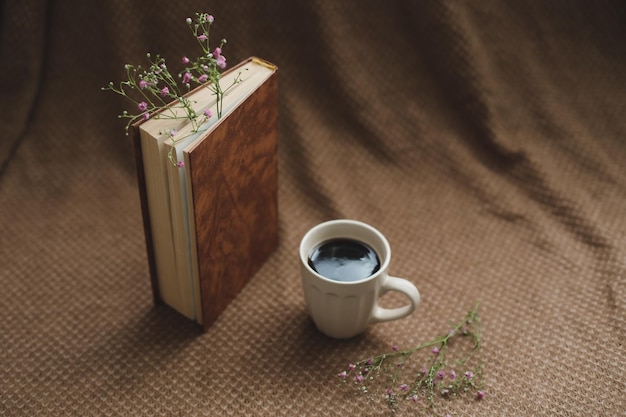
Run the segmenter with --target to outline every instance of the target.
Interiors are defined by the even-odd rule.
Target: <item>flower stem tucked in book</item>
[[[182,55],[181,62],[185,67],[176,77],[171,73],[164,58],[159,55],[153,57],[149,52],[146,56],[149,63],[146,68],[129,64],[125,65],[126,79],[117,85],[112,82],[102,89],[112,91],[128,99],[133,105],[132,111],[125,110],[117,117],[128,120],[125,127],[127,135],[131,125],[137,121],[153,118],[187,118],[192,126],[192,131],[197,132],[201,125],[216,114],[218,120],[223,115],[223,99],[228,90],[241,81],[241,77],[236,77],[231,84],[224,86],[220,83],[221,71],[227,67],[226,59],[222,52],[227,39],[222,39],[214,49],[210,45],[210,29],[215,20],[212,15],[205,13],[196,13],[195,19],[187,18],[186,22],[199,45],[202,53],[195,60]],[[212,110],[208,108],[196,110],[187,95],[192,90],[192,84],[201,85],[210,90],[216,97],[216,107]],[[169,159],[174,166],[182,167],[182,161]],[[172,140],[177,141],[176,130],[171,133]]]

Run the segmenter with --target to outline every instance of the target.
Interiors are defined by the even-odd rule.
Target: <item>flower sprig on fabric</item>
[[[215,49],[210,47],[210,29],[215,20],[212,15],[205,13],[195,13],[195,19],[187,18],[186,22],[201,48],[202,54],[193,60],[184,55],[180,60],[185,67],[176,77],[169,70],[164,58],[159,55],[153,57],[150,53],[146,54],[148,64],[146,68],[129,64],[125,65],[126,79],[117,85],[112,82],[102,89],[114,92],[130,100],[134,106],[132,111],[124,111],[117,117],[128,120],[125,128],[127,136],[132,124],[142,119],[157,118],[187,118],[192,126],[192,133],[198,132],[200,128],[213,114],[209,108],[196,111],[191,100],[184,95],[191,90],[192,85],[202,85],[211,90],[216,97],[218,119],[222,116],[223,97],[227,90],[242,80],[237,76],[230,86],[223,88],[219,82],[222,70],[226,68],[226,59],[221,52],[227,41],[223,38]],[[184,139],[176,136],[176,130],[166,132],[174,142]],[[181,167],[182,163],[170,154],[169,159],[175,165]]]
[[[393,412],[397,411],[402,401],[408,401],[429,410],[436,408],[436,399],[449,399],[473,391],[476,399],[483,399],[485,395],[483,388],[483,365],[481,351],[481,328],[477,305],[461,321],[451,327],[447,333],[428,342],[401,351],[396,345],[392,347],[391,352],[385,353],[349,364],[347,368],[338,374],[342,384],[355,389],[358,394],[367,396],[371,401],[384,401]],[[415,359],[412,363],[408,359]]]

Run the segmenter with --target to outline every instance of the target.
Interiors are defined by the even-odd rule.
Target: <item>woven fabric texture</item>
[[[502,2],[498,1],[217,1],[113,0],[103,2],[34,0],[26,2],[4,1],[0,7],[0,123],[4,132],[0,144],[0,416],[379,416],[391,413],[382,402],[371,402],[339,384],[337,375],[350,362],[389,350],[391,346],[409,347],[446,332],[450,323],[480,302],[485,398],[461,397],[442,401],[429,415],[488,416],[553,416],[626,415],[626,203],[626,9],[621,1]],[[280,66],[280,247],[207,333],[169,309],[152,303],[132,148],[117,116],[128,104],[100,88],[123,77],[123,64],[143,62],[146,52],[159,53],[174,67],[197,46],[184,20],[198,10],[215,15],[214,36],[228,40],[223,52],[231,65],[254,54]],[[393,250],[390,273],[411,280],[421,291],[422,303],[409,318],[371,326],[366,333],[349,340],[332,340],[319,333],[306,313],[296,249],[303,234],[316,223],[336,217],[365,221],[385,233]],[[420,409],[407,402],[397,414],[416,415]],[[384,304],[401,303],[403,299],[385,295]]]

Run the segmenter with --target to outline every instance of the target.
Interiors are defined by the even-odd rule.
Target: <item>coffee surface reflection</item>
[[[376,273],[380,268],[380,261],[378,256],[374,250],[368,245],[362,242],[356,240],[343,238],[328,240],[315,247],[309,257],[308,262],[309,266],[320,275],[333,280],[343,282],[350,282],[362,280]]]

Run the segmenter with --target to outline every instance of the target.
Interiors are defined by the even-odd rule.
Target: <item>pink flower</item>
[[[216,59],[217,63],[216,63],[219,68],[224,69],[226,66],[226,59],[223,55],[219,55]]]
[[[148,83],[144,80],[140,80],[138,84],[141,89],[145,89],[148,85]]]
[[[202,34],[198,36],[197,35],[197,39],[200,41],[204,41],[208,40],[208,36],[206,34]]]
[[[469,379],[473,378],[474,375],[473,372],[469,371],[465,372],[464,374],[467,379]]]
[[[345,379],[347,375],[347,372],[345,371],[343,371],[338,374],[338,378]]]
[[[166,97],[169,92],[169,89],[166,85],[161,91],[160,93],[162,97]]]
[[[142,114],[143,120],[148,120],[150,117],[150,113],[148,112],[146,112]]]
[[[207,81],[208,79],[208,75],[204,74],[199,77],[198,76],[198,81],[199,83],[203,83]]]
[[[184,64],[188,64],[190,61],[188,57],[184,56],[182,58],[182,63]]]
[[[400,348],[396,345],[393,345],[392,348],[393,351],[398,351],[399,349]]]
[[[191,73],[187,72],[185,72],[182,79],[183,83],[188,84],[191,80],[192,76]]]
[[[355,369],[357,367],[353,364],[351,362],[348,366],[348,369],[351,371]],[[209,112],[208,110],[209,114],[211,114],[210,110]],[[209,115],[208,117],[210,117]]]
[[[478,391],[477,394],[477,399],[479,399],[479,400],[484,398],[485,394],[485,392],[483,391]]]
[[[440,349],[436,347],[435,346],[432,350],[433,355],[434,354],[436,354],[440,353]]]
[[[184,162],[182,161],[178,161],[177,163],[177,167],[180,168],[184,167]]]
[[[437,378],[444,380],[443,379],[445,378],[446,374],[446,372],[442,370],[440,370],[436,372]]]
[[[138,109],[143,112],[144,111],[146,111],[148,107],[148,104],[146,102],[142,101],[143,102],[138,103]]]
[[[207,118],[211,118],[212,117],[212,113],[210,109],[205,109],[203,113]],[[349,367],[350,370],[352,370],[354,369],[354,365],[350,364],[351,368]]]
[[[363,376],[359,374],[359,376],[358,374],[355,378],[355,381],[360,383],[361,382],[363,381]]]
[[[206,21],[211,24],[212,23],[214,22],[214,16],[212,15],[207,15],[206,17]]]
[[[449,374],[450,381],[451,380],[455,380],[456,378],[456,374],[454,370],[451,370]]]
[[[401,384],[400,386],[400,390],[403,391],[408,391],[409,389],[409,385],[405,384]]]
[[[218,58],[221,54],[221,52],[222,52],[220,47],[216,47],[213,52],[212,54],[214,58]]]

